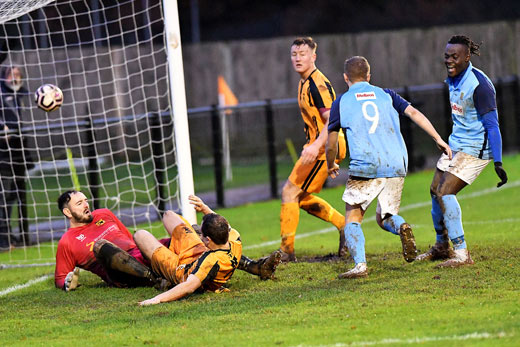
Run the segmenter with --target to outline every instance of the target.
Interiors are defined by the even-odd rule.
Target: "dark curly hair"
[[[471,54],[475,55],[480,56],[480,47],[482,44],[482,42],[478,43],[478,44],[473,41],[468,37],[464,35],[453,35],[448,42],[448,44],[461,44],[467,46]]]

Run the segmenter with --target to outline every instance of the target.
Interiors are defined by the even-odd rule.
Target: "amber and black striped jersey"
[[[313,143],[318,137],[323,128],[324,123],[320,114],[319,109],[323,108],[330,109],[333,101],[335,100],[336,96],[335,92],[329,80],[316,68],[304,81],[300,81],[298,91],[298,102],[303,120],[305,123],[305,131],[307,139],[307,145]],[[320,160],[325,159],[325,148],[323,148],[318,158]]]
[[[234,229],[230,229],[229,238],[230,249],[225,249],[209,250],[203,253],[192,265],[190,274],[192,274],[198,277],[202,283],[201,288],[204,290],[215,291],[221,288],[231,277],[238,266],[242,253],[242,246],[239,233]]]

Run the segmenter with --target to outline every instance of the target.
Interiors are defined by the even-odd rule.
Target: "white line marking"
[[[0,291],[0,297],[4,296],[18,290],[23,289],[38,283],[46,280],[52,276],[48,274],[35,279],[31,280],[24,284],[20,285],[16,285],[8,288],[2,291]]]
[[[477,197],[484,195],[498,192],[501,190],[520,186],[520,180],[509,183],[507,186],[504,186],[499,190],[495,188],[490,188],[468,194],[464,194],[458,197],[459,200]],[[16,285],[0,292],[0,297],[4,296],[10,293],[20,289],[26,288],[32,285],[44,281],[52,275],[46,275],[32,280],[22,285]],[[337,232],[337,228],[332,227],[307,233],[305,233],[296,235],[295,239],[300,239],[326,233],[333,232],[333,231]],[[276,245],[281,241],[278,240],[274,240],[243,247],[244,250]],[[400,209],[400,212],[422,207],[430,206],[431,201],[426,201],[405,206]],[[375,216],[372,216],[364,220],[365,223],[375,221]],[[504,221],[516,222],[519,219],[505,219]],[[472,223],[471,221],[464,224]]]
[[[363,341],[347,343],[337,343],[326,345],[311,345],[301,344],[296,346],[301,347],[309,347],[313,346],[326,347],[361,346],[379,345],[398,344],[413,344],[429,342],[440,341],[468,340],[477,339],[494,339],[507,337],[514,336],[511,334],[506,334],[505,332],[501,332],[494,334],[489,333],[485,332],[480,333],[478,332],[462,335],[443,336],[421,337],[423,338],[415,337],[417,338],[403,339],[389,338],[377,341]]]
[[[457,197],[459,201],[460,200],[478,197],[489,194],[500,192],[501,190],[513,188],[520,186],[520,180],[516,180],[518,181],[511,182],[504,186],[499,189],[495,187],[482,190],[467,194],[463,194]],[[295,239],[300,239],[317,235],[332,232],[338,232],[335,227],[330,227],[328,228],[319,230],[306,233],[298,234],[296,235]],[[427,207],[431,206],[431,201],[420,202],[408,205],[400,208],[400,212],[406,211],[418,208]],[[243,247],[244,250],[260,248],[267,246],[279,245],[280,240],[279,240],[268,241],[258,244],[246,246]],[[364,223],[371,222],[375,222],[375,216],[372,216],[363,220]]]

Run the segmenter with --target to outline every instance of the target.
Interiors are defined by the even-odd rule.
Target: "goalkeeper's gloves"
[[[502,166],[502,162],[496,162],[494,163],[495,169],[495,171],[497,175],[501,180],[501,181],[497,183],[497,187],[500,187],[506,183],[508,179],[507,174],[503,167]]]
[[[79,274],[80,270],[77,266],[73,271],[68,273],[65,279],[65,283],[64,288],[66,292],[71,291],[76,289],[79,285]]]

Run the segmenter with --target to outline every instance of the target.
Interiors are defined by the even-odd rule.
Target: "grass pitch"
[[[148,307],[137,307],[137,301],[157,295],[153,288],[122,289],[108,288],[94,275],[83,271],[80,276],[81,288],[68,294],[54,288],[52,277],[41,277],[53,273],[53,266],[0,270],[0,340],[3,345],[67,345],[79,343],[85,345],[159,345],[198,346],[204,345],[289,346],[397,345],[418,344],[430,346],[442,345],[473,346],[520,345],[520,186],[520,154],[503,159],[509,175],[509,183],[500,189],[494,188],[498,179],[490,165],[473,185],[464,189],[458,196],[462,208],[466,239],[476,265],[455,269],[436,269],[433,262],[407,264],[401,256],[399,238],[378,228],[374,220],[374,207],[369,208],[362,226],[365,234],[369,277],[355,280],[338,280],[336,275],[353,267],[352,260],[328,258],[337,249],[338,233],[327,224],[302,212],[295,249],[301,262],[279,266],[276,281],[262,281],[238,270],[230,283],[231,293],[194,295],[185,300]],[[220,211],[242,235],[244,253],[252,257],[264,255],[277,248],[279,243],[279,201],[268,201]],[[424,251],[435,241],[430,217],[429,186],[433,171],[426,171],[407,176],[403,198],[401,215],[413,226],[419,250]],[[321,195],[342,212],[344,208],[341,198],[342,188],[324,190]],[[40,281],[24,288],[14,287],[35,280]],[[158,228],[154,231],[159,235],[163,232]],[[0,263],[6,255],[0,253]]]

